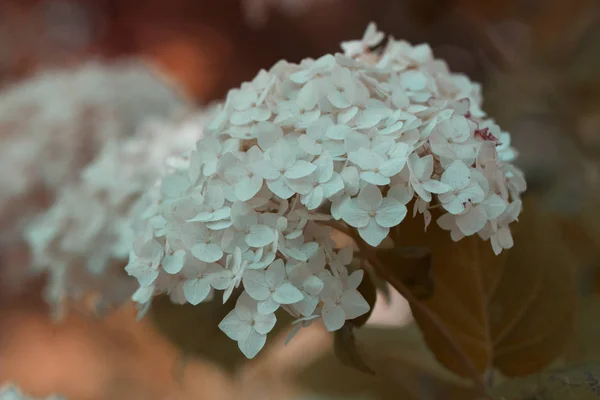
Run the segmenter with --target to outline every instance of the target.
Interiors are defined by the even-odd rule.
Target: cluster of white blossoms
[[[435,207],[445,211],[436,222],[456,239],[476,234],[490,239],[496,253],[512,245],[509,226],[521,212],[520,193],[526,189],[522,173],[507,162],[515,157],[508,136],[481,111],[480,87],[462,75],[450,73],[445,62],[434,59],[428,45],[412,46],[406,42],[391,39],[379,50],[375,48],[385,38],[371,24],[362,40],[342,43],[345,54],[328,55],[294,64],[282,61],[229,93],[227,99],[190,156],[190,167],[163,178],[160,199],[145,214],[147,227],[137,239],[126,270],[141,284],[133,299],[147,306],[155,293],[169,293],[196,305],[216,290],[224,291],[223,302],[242,284],[244,289],[234,308],[219,325],[248,358],[254,357],[265,344],[266,336],[276,323],[275,313],[280,307],[296,317],[299,326],[320,320],[330,332],[340,329],[345,322],[368,312],[369,305],[357,290],[364,272],[349,267],[353,257],[353,248],[335,249],[327,225],[336,224],[355,230],[369,246],[379,246],[391,229],[403,222],[411,202],[414,215],[423,214],[426,228],[432,217],[429,210]]]
[[[167,116],[183,105],[180,94],[154,74],[146,64],[140,61],[132,60],[108,64],[89,62],[73,68],[44,71],[30,79],[10,85],[0,93],[0,169],[5,172],[0,175],[0,243],[18,238],[22,226],[29,217],[44,209],[52,200],[57,189],[76,178],[83,167],[94,159],[107,142],[132,136],[140,122],[148,116]]]
[[[119,141],[108,141],[95,160],[82,170],[78,179],[58,191],[56,201],[47,211],[31,221],[24,233],[32,253],[32,266],[38,272],[48,272],[49,280],[46,296],[52,305],[59,306],[65,298],[76,297],[94,292],[101,296],[99,306],[104,307],[126,301],[135,290],[135,282],[122,271],[134,241],[133,218],[147,207],[149,201],[144,196],[160,177],[173,166],[177,166],[185,155],[201,137],[206,113],[200,112],[172,120],[151,119],[142,124],[135,136]]]
[[[0,390],[0,400],[35,400],[35,398],[26,395],[17,387],[13,385],[4,385]],[[60,396],[56,395],[50,395],[52,396],[45,397],[44,400],[64,400],[64,398]]]

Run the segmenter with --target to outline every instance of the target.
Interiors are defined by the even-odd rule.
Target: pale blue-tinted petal
[[[253,175],[242,180],[236,184],[234,189],[237,198],[241,201],[245,201],[249,200],[255,196],[260,190],[263,183],[263,179],[257,175]]]
[[[273,313],[279,309],[280,305],[280,303],[275,300],[274,300],[272,296],[269,296],[266,300],[258,302],[258,307],[257,307],[259,315],[260,314],[269,314]]]
[[[323,190],[322,186],[316,186],[310,192],[305,195],[301,195],[301,200],[302,204],[306,205],[308,210],[314,210],[318,208],[322,203],[324,199]]]
[[[360,178],[364,181],[371,184],[371,185],[375,185],[380,186],[387,185],[391,182],[389,178],[382,175],[382,174],[371,171],[365,171],[360,173]]]
[[[449,193],[445,194],[440,194],[439,199],[442,204],[443,208],[447,210],[449,213],[457,215],[465,211],[465,205],[461,199],[453,193]]]
[[[267,186],[274,194],[283,199],[288,199],[294,195],[295,193],[285,182],[281,177],[275,180],[267,181]]]
[[[202,302],[209,295],[210,291],[210,285],[207,280],[203,279],[188,279],[183,285],[183,290],[185,297],[190,304],[196,305]]]
[[[270,288],[265,279],[265,272],[257,270],[249,270],[244,273],[243,280],[243,284],[246,291],[251,298],[258,301],[262,301],[266,299],[270,296]]]
[[[186,250],[178,250],[172,255],[166,255],[163,260],[162,263],[163,268],[167,273],[171,274],[175,274],[179,273],[182,269],[185,262]]]
[[[450,186],[442,182],[435,180],[431,179],[422,183],[422,187],[426,190],[431,193],[440,194],[445,193],[451,190]]]
[[[370,220],[367,226],[358,229],[360,235],[362,239],[370,245],[374,247],[378,246],[385,238],[389,232],[389,228],[382,227],[374,220]]]
[[[302,135],[298,137],[298,144],[302,150],[309,154],[313,155],[317,155],[321,153],[323,148],[322,144],[318,143],[307,135]]]
[[[441,177],[441,181],[446,184],[450,186],[452,190],[460,190],[465,188],[469,184],[470,180],[470,170],[463,162],[459,160],[455,160],[446,170]]]
[[[333,90],[328,93],[327,97],[330,102],[333,106],[338,108],[343,109],[347,108],[351,106],[351,104],[345,96],[344,94],[336,90]]]
[[[349,289],[357,289],[362,281],[364,276],[364,271],[361,269],[359,269],[355,271],[349,276],[346,284]]]
[[[351,226],[359,228],[365,227],[371,219],[369,213],[360,207],[359,207],[357,199],[348,199],[341,204],[340,211],[340,215],[343,220]]]
[[[305,296],[303,300],[297,303],[293,304],[293,308],[297,310],[301,314],[304,316],[308,316],[312,315],[316,308],[319,302],[319,298],[316,296]]]
[[[496,235],[498,243],[501,247],[505,249],[509,249],[513,247],[514,244],[512,235],[509,227],[501,227],[498,231]]]
[[[315,164],[302,160],[297,160],[292,167],[285,172],[285,177],[291,179],[297,179],[305,177],[309,175],[315,171],[317,167]]]
[[[275,291],[272,296],[274,300],[281,304],[292,304],[301,301],[304,297],[301,291],[289,282],[285,282],[278,287]]]
[[[244,355],[249,359],[254,358],[260,351],[264,346],[266,342],[266,335],[259,334],[253,329],[247,336],[243,337],[238,340],[238,346]]]
[[[328,331],[335,331],[340,329],[344,325],[346,318],[343,308],[340,306],[330,302],[326,302],[323,307],[322,312],[322,319],[325,326]]]
[[[340,175],[334,172],[330,179],[326,182],[320,184],[323,190],[323,194],[325,198],[330,198],[344,189],[344,183]]]
[[[265,246],[273,242],[275,235],[273,229],[265,225],[253,225],[250,229],[249,233],[246,236],[245,240],[248,245],[256,248]]]
[[[261,107],[259,108],[255,108],[251,110],[251,117],[253,121],[262,122],[266,121],[270,118],[271,114],[271,113],[268,109]]]
[[[319,277],[312,275],[303,281],[303,289],[306,293],[310,295],[315,296],[319,295],[322,291],[324,287],[323,281]]]
[[[191,247],[190,252],[194,257],[201,261],[212,263],[217,261],[221,259],[223,255],[221,248],[217,244],[208,243],[210,244],[200,243]]]
[[[357,205],[362,209],[367,211],[376,210],[381,206],[383,199],[380,189],[374,185],[366,185],[360,192],[357,198]]]
[[[487,198],[481,203],[487,215],[487,219],[495,219],[499,217],[503,214],[507,207],[506,201],[496,194],[493,194]]]
[[[318,88],[315,81],[309,81],[300,90],[296,99],[296,102],[298,106],[305,110],[312,110],[316,106],[319,99],[319,95]]]
[[[250,332],[251,332],[252,328],[248,323],[239,319],[234,310],[233,310],[219,323],[218,327],[231,339],[238,340],[241,338],[247,337]]]
[[[283,260],[279,259],[271,264],[267,269],[265,275],[265,280],[267,284],[270,288],[275,288],[280,285],[285,281],[286,277],[286,271]]]
[[[456,223],[460,230],[465,236],[469,236],[475,234],[483,228],[487,222],[487,216],[484,209],[480,206],[476,206],[471,208],[464,214],[456,216]]]
[[[379,170],[381,174],[387,177],[391,177],[398,174],[404,167],[408,158],[402,157],[400,158],[395,158],[385,161],[379,166]]]
[[[259,334],[266,334],[270,332],[274,327],[277,321],[275,314],[271,313],[265,314],[258,314],[254,315],[254,319],[255,323],[254,328]]]
[[[407,213],[407,209],[406,206],[394,199],[390,197],[383,199],[381,207],[376,211],[375,220],[380,226],[389,228],[399,225],[405,217]]]
[[[405,205],[409,203],[414,197],[414,192],[412,188],[409,184],[399,184],[391,187],[388,192],[387,196],[395,199],[401,203]]]
[[[353,319],[358,317],[366,313],[371,309],[368,303],[360,293],[356,290],[348,290],[342,294],[341,300],[341,304],[345,314],[346,319]]]
[[[263,160],[256,163],[253,168],[256,174],[257,174],[265,179],[271,180],[276,179],[281,175],[280,171],[267,160]]]

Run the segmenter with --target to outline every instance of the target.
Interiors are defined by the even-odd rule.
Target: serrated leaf
[[[491,394],[495,400],[594,400],[600,399],[600,364],[586,364],[534,375],[526,378],[521,378],[507,381],[493,390]]]
[[[440,318],[442,324],[481,374],[495,367],[508,376],[519,376],[534,373],[550,363],[564,350],[572,330],[576,295],[575,274],[570,255],[561,241],[560,234],[549,213],[544,212],[533,199],[525,199],[525,207],[518,224],[514,224],[515,248],[498,256],[493,255],[490,243],[474,236],[453,243],[448,232],[442,230],[434,223],[423,233],[421,220],[407,219],[401,225],[399,234],[403,246],[429,246],[432,254],[433,278],[435,289],[433,296],[422,303]],[[466,377],[465,360],[460,358],[442,333],[440,326],[413,306],[413,314],[424,334],[425,340],[439,360],[451,370]]]

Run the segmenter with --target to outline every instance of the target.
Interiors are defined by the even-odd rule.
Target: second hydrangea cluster
[[[190,165],[163,178],[158,199],[144,214],[145,227],[137,238],[127,270],[140,284],[134,300],[147,306],[155,293],[169,293],[173,299],[198,305],[214,291],[223,291],[223,302],[242,284],[244,289],[233,310],[219,325],[249,359],[259,353],[276,321],[275,312],[282,307],[305,325],[320,319],[328,330],[335,331],[370,308],[358,290],[364,271],[352,269],[353,249],[335,250],[327,225],[335,224],[355,230],[369,246],[378,246],[394,227],[402,223],[411,205],[413,215],[423,214],[425,229],[432,219],[430,209],[439,208],[445,212],[436,222],[456,239],[477,234],[490,241],[496,254],[512,246],[509,224],[516,220],[521,209],[520,195],[526,188],[522,173],[509,163],[516,155],[510,147],[510,137],[481,111],[480,87],[461,75],[451,73],[443,61],[434,59],[428,45],[413,46],[403,41],[389,40],[385,46],[379,46],[384,36],[371,25],[362,40],[342,44],[345,54],[328,55],[294,64],[282,61],[231,92],[190,156]]]

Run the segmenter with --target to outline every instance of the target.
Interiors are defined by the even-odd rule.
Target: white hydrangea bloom
[[[139,128],[138,134],[125,140],[108,142],[97,158],[84,169],[77,180],[58,191],[57,198],[52,207],[31,221],[26,229],[25,236],[31,249],[34,269],[49,273],[48,297],[51,303],[57,305],[63,298],[95,291],[102,296],[100,305],[105,306],[127,300],[135,289],[135,283],[122,271],[132,247],[141,263],[138,267],[138,276],[143,273],[140,268],[147,263],[158,265],[163,255],[163,248],[156,242],[147,243],[140,247],[134,246],[135,236],[131,220],[148,206],[148,200],[143,196],[168,169],[176,169],[188,164],[187,153],[202,136],[202,127],[205,114],[201,113],[173,121],[149,120]],[[180,272],[183,268],[183,254],[176,253],[162,260],[166,270]],[[189,295],[190,289],[183,287],[188,299],[197,299],[199,294]],[[185,272],[199,274],[189,265]],[[157,275],[149,275],[147,279],[152,282]]]
[[[0,245],[12,242],[20,236],[23,224],[31,217],[51,204],[56,191],[77,177],[81,169],[94,159],[107,142],[131,136],[142,120],[149,116],[167,116],[182,105],[181,96],[159,78],[142,62],[132,60],[109,64],[90,62],[74,68],[45,71],[25,81],[6,87],[0,94],[0,169],[5,172],[0,175]]]
[[[3,386],[0,390],[0,400],[36,400],[36,398],[31,397],[26,395],[17,387],[11,384]],[[45,400],[64,400],[64,398],[60,396],[56,395],[51,395],[42,399]],[[42,400],[41,398],[37,398],[40,400]]]
[[[363,278],[363,272],[348,270],[354,254],[351,247],[335,253],[329,228],[321,222],[334,220],[356,231],[370,246],[378,246],[393,228],[403,222],[412,201],[414,214],[423,213],[425,228],[432,219],[431,207],[447,211],[436,222],[455,240],[478,233],[483,238],[491,238],[495,253],[511,246],[509,224],[516,219],[520,210],[519,194],[526,189],[522,172],[506,162],[512,150],[493,133],[499,131],[481,110],[480,88],[463,76],[451,73],[444,62],[434,59],[428,45],[413,46],[403,41],[390,40],[383,49],[373,50],[383,37],[372,24],[361,41],[345,43],[346,54],[326,55],[317,60],[306,59],[298,65],[283,61],[232,91],[191,154],[190,169],[175,172],[163,179],[161,196],[145,214],[145,229],[141,230],[127,269],[141,284],[134,298],[147,308],[153,294],[173,292],[169,281],[175,276],[193,286],[203,282],[193,304],[205,295],[207,283],[215,290],[224,290],[224,302],[239,285],[245,288],[234,309],[219,326],[251,358],[259,352],[275,322],[274,312],[281,307],[297,319],[296,328],[321,319],[330,332],[368,311],[370,307],[357,289]],[[182,272],[182,260],[192,258],[203,265],[201,278]]]

